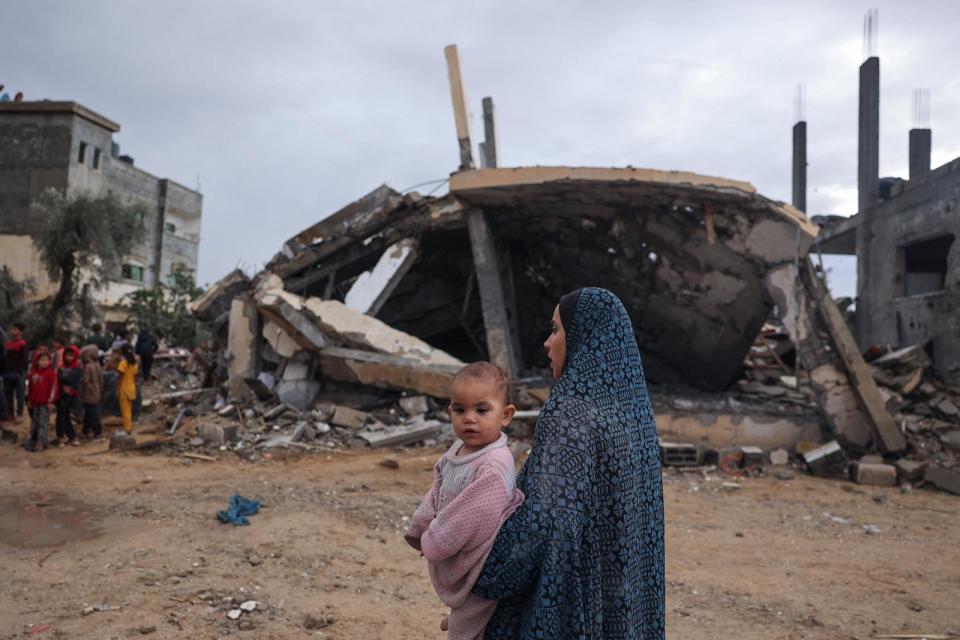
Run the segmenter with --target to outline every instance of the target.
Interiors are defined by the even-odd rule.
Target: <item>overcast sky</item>
[[[960,156],[959,1],[901,2],[801,2],[791,8],[766,1],[718,2],[429,1],[329,2],[4,0],[0,5],[0,83],[33,99],[74,99],[123,125],[115,140],[145,170],[202,190],[204,200],[199,282],[210,283],[236,266],[255,271],[278,250],[285,239],[384,182],[398,189],[447,176],[459,162],[442,47],[457,42],[476,136],[480,131],[481,97],[491,95],[496,103],[501,166],[532,165],[634,166],[689,171],[750,181],[768,197],[790,200],[790,139],[795,84],[805,82],[809,140],[809,212],[849,214],[856,210],[857,67],[863,58],[862,27],[866,9],[878,6],[881,68],[881,175],[907,175],[907,132],[912,124],[911,90],[920,87],[932,90],[933,166]],[[855,270],[849,262],[834,263],[834,293],[852,294]]]

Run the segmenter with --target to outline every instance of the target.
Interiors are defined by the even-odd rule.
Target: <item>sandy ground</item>
[[[218,451],[218,462],[189,461],[176,452],[105,454],[103,444],[32,454],[6,443],[0,449],[0,637],[127,638],[146,634],[153,638],[443,638],[437,626],[444,610],[431,591],[423,561],[402,540],[403,519],[413,510],[429,483],[431,465],[440,450],[417,449],[320,454],[280,453],[255,465]],[[701,638],[778,639],[863,639],[885,634],[960,633],[960,498],[928,491],[901,492],[801,476],[789,481],[767,478],[732,480],[670,473],[665,474],[667,530],[667,636],[672,640]],[[246,528],[220,524],[214,516],[235,492],[265,503]],[[257,609],[231,621],[226,613],[248,599],[257,601]],[[379,465],[388,454],[399,462],[399,470]],[[880,528],[878,533],[865,533],[867,524]]]

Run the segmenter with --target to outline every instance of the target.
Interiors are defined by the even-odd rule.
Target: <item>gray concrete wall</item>
[[[111,158],[105,171],[107,178],[105,188],[115,193],[123,200],[129,202],[141,201],[147,208],[147,214],[144,221],[147,236],[141,246],[135,249],[132,256],[140,261],[146,267],[145,282],[147,286],[154,286],[158,280],[160,268],[160,256],[159,251],[162,230],[162,217],[160,206],[162,192],[160,179],[134,166],[120,160]],[[119,273],[115,275],[119,278]]]
[[[60,189],[67,189],[72,146],[72,118],[69,114],[0,112],[0,235],[29,235],[34,228],[30,205],[39,193],[51,186]]]
[[[960,171],[960,158],[905,184],[900,194],[875,208],[865,220],[865,230],[870,243],[867,262],[864,267],[867,280],[862,288],[858,304],[858,323],[861,328],[860,345],[887,344],[895,346],[932,343],[934,354],[934,365],[938,372],[952,380],[960,380],[960,315],[956,311],[960,306]],[[914,296],[902,295],[904,287],[904,265],[902,251],[905,246],[945,234],[953,234],[955,239],[947,258],[947,268],[943,291]]]

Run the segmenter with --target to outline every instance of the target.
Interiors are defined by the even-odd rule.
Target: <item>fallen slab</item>
[[[372,447],[378,447],[401,446],[419,443],[426,439],[438,435],[447,424],[436,420],[418,421],[374,431],[364,431],[357,434],[360,438],[364,440]]]
[[[374,317],[396,288],[399,282],[417,259],[419,254],[419,243],[413,239],[405,239],[388,247],[372,270],[361,273],[345,296],[344,303],[347,307]]]
[[[212,322],[229,311],[233,299],[238,295],[251,287],[251,281],[241,269],[236,269],[212,285],[200,298],[188,304],[189,311],[199,320],[203,322]]]
[[[320,351],[320,367],[322,376],[338,381],[411,391],[435,397],[447,397],[454,377],[461,367],[448,365],[427,365],[412,359],[344,348],[328,347]]]

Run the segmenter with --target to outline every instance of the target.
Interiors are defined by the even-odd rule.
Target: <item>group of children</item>
[[[17,415],[22,416],[25,404],[31,420],[30,438],[23,447],[29,451],[41,451],[54,444],[62,447],[68,445],[80,446],[80,438],[96,439],[102,436],[100,405],[103,398],[103,350],[95,338],[100,337],[98,325],[94,326],[95,333],[83,348],[54,339],[50,347],[42,346],[35,349],[29,369],[24,366],[29,354],[27,342],[23,339],[23,324],[13,324],[3,348],[3,374],[4,398],[0,406],[0,421],[10,421]],[[137,357],[131,344],[125,341],[120,344],[113,360],[107,366],[117,371],[117,396],[124,428],[128,434],[132,432],[133,407],[137,393],[136,377],[139,369]],[[82,428],[79,439],[73,424],[73,416],[82,411]],[[55,412],[56,441],[49,441],[50,417]],[[19,405],[14,413],[14,400]]]

